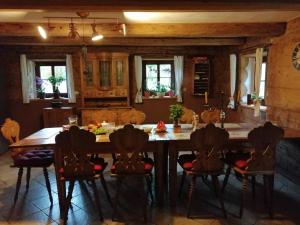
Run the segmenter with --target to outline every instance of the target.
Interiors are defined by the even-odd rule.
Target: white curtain
[[[253,91],[253,86],[254,72],[255,62],[255,58],[251,57],[242,56],[241,59],[241,72],[240,91],[241,92],[240,94],[242,102],[246,103],[247,101],[247,94],[251,94]]]
[[[259,96],[260,85],[261,75],[262,66],[263,56],[263,48],[258,48],[256,49],[255,64],[255,77],[254,90],[257,96]]]
[[[74,84],[73,70],[72,59],[72,55],[67,54],[66,57],[66,65],[67,81],[68,98],[69,103],[76,103],[76,96]]]
[[[237,64],[236,56],[235,54],[231,54],[230,57],[230,90],[231,92],[230,99],[229,103],[227,107],[233,109],[234,109],[235,106],[234,101],[234,96],[236,85],[236,62]]]
[[[23,103],[29,103],[30,101],[30,99],[32,99],[36,98],[36,91],[35,72],[35,63],[32,61],[27,59],[25,54],[21,54],[23,55],[20,55],[20,63],[21,77],[22,87]]]
[[[28,78],[28,83],[29,97],[30,99],[34,99],[37,98],[36,81],[35,76],[36,78],[35,71],[35,62],[31,60],[27,60],[27,64]]]
[[[135,99],[135,103],[140,103],[144,102],[142,100],[142,57],[140,56],[134,56],[135,70],[135,76],[137,91]]]
[[[258,99],[260,89],[261,71],[262,70],[263,52],[263,48],[258,48],[256,49],[255,64],[255,73],[254,86],[254,90],[256,94],[256,95]],[[259,117],[260,115],[260,103],[257,98],[257,100],[255,103],[254,113],[254,117]]]
[[[174,56],[174,61],[175,79],[175,91],[176,89],[177,102],[182,102],[182,94],[181,90],[183,81],[183,68],[184,60],[183,56]]]

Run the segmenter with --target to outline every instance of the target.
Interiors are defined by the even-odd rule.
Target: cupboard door
[[[85,80],[84,78],[85,86],[88,87],[93,87],[94,85],[93,70],[93,61],[87,61],[86,70],[84,73],[84,76]]]
[[[100,89],[107,89],[111,88],[111,61],[104,60],[100,60],[102,61],[99,61],[99,85]]]
[[[125,77],[124,70],[124,61],[122,60],[117,60],[116,59],[114,67],[115,65],[116,77],[116,86],[123,86],[124,84],[124,75]]]

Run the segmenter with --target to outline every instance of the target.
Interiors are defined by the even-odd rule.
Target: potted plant
[[[40,99],[44,99],[45,97],[45,89],[41,87],[39,88],[37,88],[37,97]]]
[[[179,124],[179,120],[183,114],[184,113],[183,108],[183,106],[179,104],[174,104],[176,105],[170,105],[170,117],[168,117],[172,120],[173,120],[174,125],[175,129],[176,127],[180,127]]]
[[[53,90],[53,95],[55,99],[58,99],[59,97],[59,91],[58,86],[66,79],[61,76],[56,76],[58,77],[52,76],[47,79],[49,83],[50,82],[52,84]]]
[[[145,98],[149,98],[151,95],[151,91],[150,90],[146,88],[144,91],[144,96]]]
[[[167,91],[167,89],[165,85],[162,85],[158,83],[158,85],[156,87],[156,95],[161,98],[164,96],[165,96],[165,94]]]

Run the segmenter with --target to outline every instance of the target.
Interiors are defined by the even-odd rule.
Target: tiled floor
[[[225,197],[225,205],[228,212],[228,219],[224,219],[214,194],[199,180],[193,206],[193,213],[196,217],[192,219],[185,218],[186,208],[186,202],[187,183],[185,186],[184,193],[178,201],[178,206],[176,210],[172,210],[166,206],[162,208],[156,206],[150,207],[148,211],[149,217],[149,224],[164,225],[246,225],[254,224],[259,225],[271,224],[278,225],[293,225],[300,224],[300,187],[292,183],[280,175],[276,175],[275,182],[275,192],[274,207],[275,217],[272,221],[268,216],[267,212],[264,207],[263,200],[261,180],[258,180],[256,200],[252,202],[251,191],[247,197],[245,212],[242,220],[237,217],[238,212],[239,194],[241,183],[233,176],[231,176]],[[8,167],[11,161],[9,154],[0,155],[0,224],[3,225],[13,224],[18,225],[43,225],[47,224],[55,225],[59,224],[59,213],[55,176],[52,167],[49,174],[54,198],[54,204],[52,208],[50,205],[42,171],[38,169],[32,169],[32,178],[29,190],[27,194],[24,193],[25,185],[24,179],[17,204],[13,209],[12,205],[17,175],[17,169]],[[135,186],[136,181],[130,180],[124,186],[120,203],[120,222],[111,221],[111,207],[107,201],[103,192],[102,186],[97,182],[101,198],[102,208],[105,220],[102,224],[112,225],[131,224],[144,225],[138,192]],[[77,184],[74,191],[74,196],[72,200],[73,209],[70,210],[68,224],[73,225],[85,225],[100,224],[95,207],[84,187]],[[104,174],[107,178],[109,188],[112,196],[114,196],[115,182],[109,175],[109,170]],[[212,204],[206,204],[207,200]],[[91,189],[88,185],[86,189]]]

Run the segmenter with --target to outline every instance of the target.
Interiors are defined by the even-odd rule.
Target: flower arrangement
[[[58,77],[52,76],[51,76],[47,79],[48,81],[48,82],[52,84],[54,96],[54,98],[58,98],[59,96],[59,91],[58,86],[66,79],[61,76],[56,76]]]
[[[37,97],[41,99],[44,99],[45,95],[45,88],[42,87],[43,81],[43,80],[38,76],[35,77],[36,85]]]

